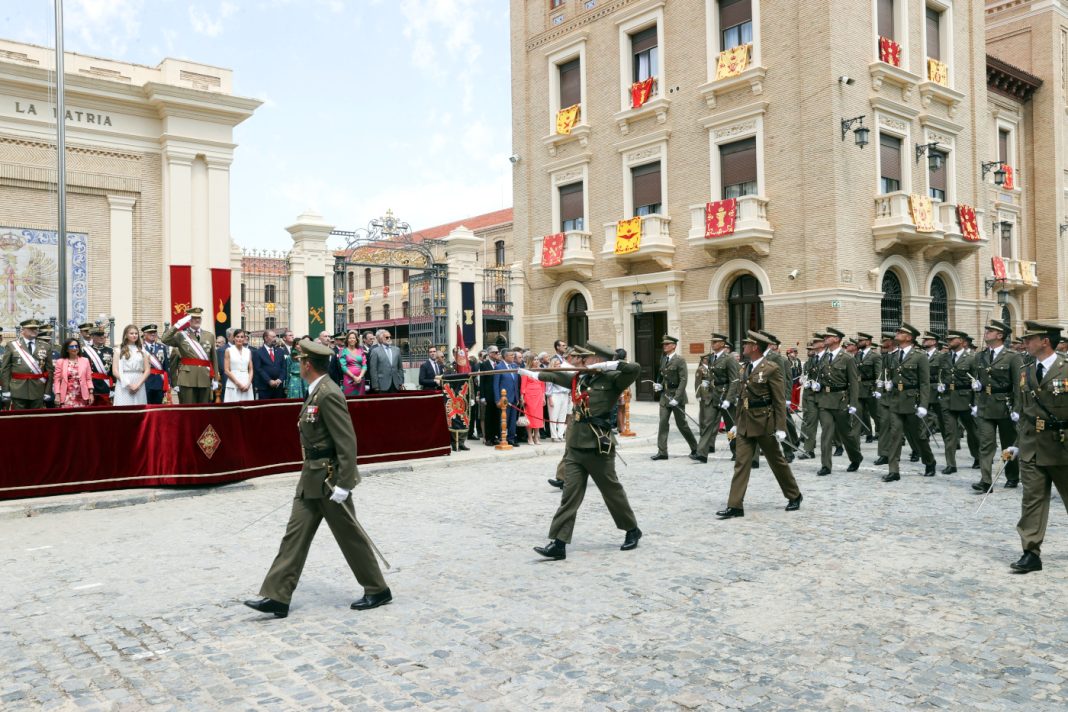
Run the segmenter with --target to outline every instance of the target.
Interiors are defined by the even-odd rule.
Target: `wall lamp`
[[[862,149],[869,143],[869,138],[870,130],[863,125],[864,115],[853,118],[841,120],[841,139],[844,141],[851,128],[853,130],[855,139],[855,144]],[[854,124],[858,126],[854,129]]]
[[[652,294],[649,290],[643,291],[635,291],[632,293],[634,297],[631,303],[632,311],[635,316],[641,316],[643,313],[643,303],[639,297],[640,296],[651,296]]]
[[[944,157],[937,149],[937,143],[934,142],[926,144],[917,144],[915,148],[915,156],[917,164],[925,154],[928,156],[928,165],[930,172],[938,171],[943,165],[944,161]]]
[[[994,172],[994,183],[999,186],[1004,184],[1006,174],[1003,168],[1003,164],[999,161],[991,161],[981,163],[982,178],[984,181],[986,176],[992,169]]]

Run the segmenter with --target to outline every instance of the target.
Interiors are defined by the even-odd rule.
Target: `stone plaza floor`
[[[1068,518],[1058,498],[1053,504],[1042,573],[1014,577],[1007,568],[1020,554],[1015,528],[1021,491],[998,489],[977,516],[976,471],[923,479],[921,465],[904,465],[902,482],[883,484],[871,444],[860,472],[848,475],[841,457],[830,477],[815,477],[818,459],[794,467],[805,498],[801,511],[790,514],[766,464],[752,475],[744,519],[718,522],[712,513],[725,505],[731,470],[725,440],[709,465],[689,461],[682,438],[672,437],[672,460],[652,463],[654,422],[648,417],[621,453],[629,464],[618,468],[645,536],[636,552],[619,552],[624,533],[615,530],[596,489],[591,485],[565,562],[541,561],[530,547],[542,544],[560,493],[547,485],[563,446],[525,447],[501,455],[479,444],[461,457],[370,469],[355,492],[358,517],[394,567],[387,575],[395,602],[367,613],[348,610],[360,593],[325,525],[319,532],[287,620],[263,617],[240,604],[255,594],[282,537],[288,506],[244,527],[291,498],[294,476],[273,477],[238,486],[129,506],[120,492],[98,500],[92,509],[64,508],[60,497],[32,517],[0,516],[0,709],[259,709],[670,710],[676,709],[837,710],[954,709],[1064,710],[1068,701]]]

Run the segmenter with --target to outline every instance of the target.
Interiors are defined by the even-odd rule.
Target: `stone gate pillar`
[[[309,333],[314,339],[322,330],[330,330],[329,324],[333,321],[333,275],[332,270],[333,258],[327,246],[327,240],[334,227],[323,220],[322,216],[309,209],[299,216],[296,223],[286,228],[293,238],[293,247],[290,253],[290,327],[298,337]]]

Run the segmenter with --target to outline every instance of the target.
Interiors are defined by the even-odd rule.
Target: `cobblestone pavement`
[[[1042,573],[1013,577],[1007,566],[1020,555],[1015,530],[1020,491],[998,489],[979,515],[969,487],[977,472],[923,479],[920,465],[905,466],[901,483],[883,484],[873,466],[848,475],[841,457],[831,477],[817,477],[811,460],[794,468],[806,499],[800,512],[789,513],[766,465],[753,473],[744,520],[716,521],[712,513],[725,504],[731,466],[721,451],[707,466],[688,461],[682,441],[673,437],[671,461],[651,463],[648,439],[626,446],[621,476],[645,534],[637,551],[619,552],[622,539],[592,486],[565,562],[540,562],[530,547],[543,542],[559,493],[546,484],[563,446],[547,446],[533,459],[528,446],[489,462],[490,450],[477,444],[463,467],[418,462],[411,471],[369,475],[356,491],[358,516],[392,563],[393,604],[370,612],[351,612],[347,605],[360,594],[325,526],[316,541],[288,620],[266,619],[239,604],[254,595],[280,541],[288,511],[286,506],[238,534],[238,530],[291,497],[293,477],[268,478],[243,489],[119,508],[63,512],[0,521],[0,601],[0,709],[583,709],[1065,709],[1068,672],[1068,629],[1063,612],[1068,583],[1068,524],[1059,500],[1054,502]]]

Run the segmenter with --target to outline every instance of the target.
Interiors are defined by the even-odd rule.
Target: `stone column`
[[[229,260],[231,283],[231,326],[235,328],[242,327],[242,317],[241,284],[243,279],[242,268],[243,249],[230,239]]]
[[[333,306],[331,301],[333,292],[332,271],[327,265],[333,261],[327,246],[327,239],[334,226],[324,222],[322,216],[309,209],[299,216],[296,223],[286,228],[291,235],[294,243],[290,256],[290,326],[297,335],[309,334],[313,337],[318,335],[309,333],[309,308],[307,284],[307,276],[324,276],[324,289],[327,301],[326,308],[331,315]],[[330,315],[328,323],[333,320]]]
[[[207,216],[208,238],[208,267],[213,268],[229,268],[231,264],[229,173],[231,158],[210,156],[206,159],[207,167]]]
[[[133,219],[132,212],[137,198],[127,196],[107,195],[110,211],[110,311],[114,315],[119,329],[134,322],[134,280],[137,274],[134,268],[133,229]]]
[[[163,219],[164,263],[161,278],[164,294],[164,309],[161,318],[165,321],[171,321],[171,302],[170,265],[193,265],[193,257],[191,235],[191,167],[194,154],[167,146],[163,153]]]
[[[483,287],[483,277],[478,259],[479,253],[485,251],[485,240],[463,226],[459,226],[443,239],[445,246],[445,258],[448,269],[448,276],[446,289],[449,308],[447,335],[449,353],[446,358],[451,357],[451,349],[456,346],[456,322],[463,322],[463,311],[461,282],[470,282],[474,284],[474,309],[475,339],[478,344],[482,344],[481,294]]]

